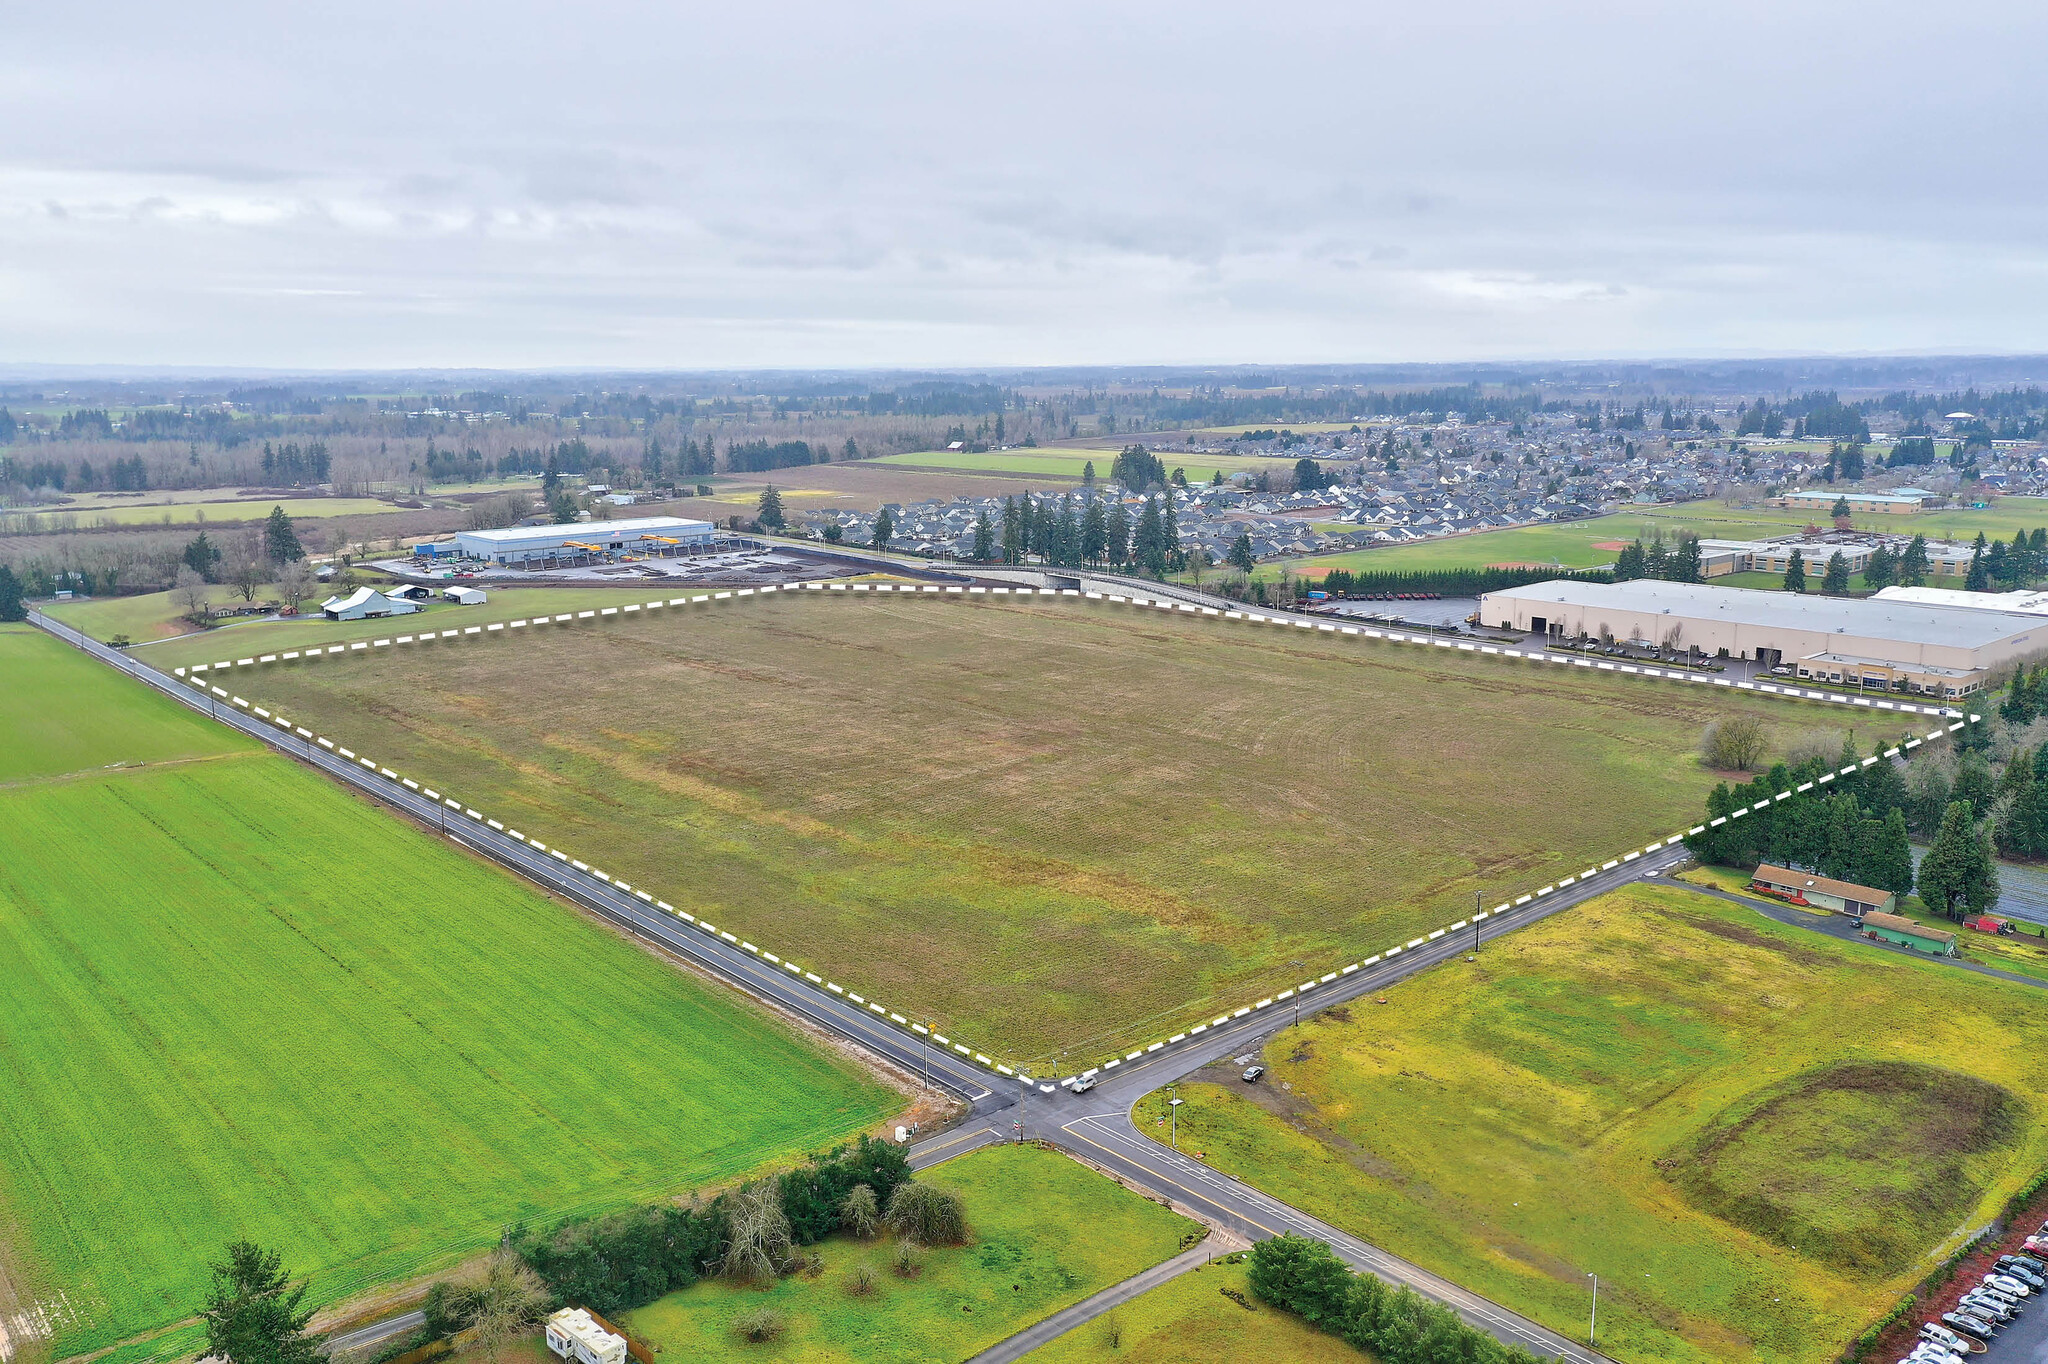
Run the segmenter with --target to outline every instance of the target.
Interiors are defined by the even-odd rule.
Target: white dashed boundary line
[[[1388,630],[1192,605],[1184,602],[1068,589],[813,582],[729,590],[447,630],[320,646],[175,669],[174,674],[220,698],[536,849],[858,1005],[878,1016],[1001,1075],[1032,1083],[1031,1077],[798,966],[527,837],[478,812],[312,733],[212,684],[209,675],[225,669],[313,659],[408,644],[487,637],[540,626],[612,619],[675,607],[702,605],[792,591],[888,592],[925,595],[1077,598],[1233,621],[1294,628],[1654,678],[1772,694],[1786,698],[1939,717],[1952,722],[1881,754],[1888,759],[1945,737],[1982,718],[1948,708],[1866,698],[1765,683],[1731,681],[1678,670],[1619,664]],[[1684,838],[1789,797],[1789,791],[1643,847],[1365,959],[1351,963],[1118,1056],[1063,1081],[1092,1077],[1291,999],[1474,924],[1508,912],[1629,861],[1678,845]],[[1876,755],[1798,788],[1802,792],[1878,762]]]

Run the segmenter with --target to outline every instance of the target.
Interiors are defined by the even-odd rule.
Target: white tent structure
[[[459,585],[442,588],[442,596],[449,601],[465,606],[482,604],[487,601],[487,594],[482,589]]]
[[[390,598],[370,587],[360,587],[346,597],[336,596],[325,601],[321,608],[323,615],[332,620],[354,620],[414,613],[422,609],[419,605],[410,601]]]

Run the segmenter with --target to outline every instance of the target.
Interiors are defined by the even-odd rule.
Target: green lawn
[[[1694,756],[1703,725],[1735,709],[1759,714],[1783,743],[1817,729],[1839,744],[1842,712],[1755,695],[1091,604],[813,592],[234,671],[234,690],[608,872],[980,1048],[1020,1067],[1064,1046],[1077,1068],[1301,980],[1293,961],[1327,970],[1465,916],[1477,892],[1493,904],[1687,826],[1716,779]]]
[[[131,681],[37,629],[26,625],[0,625],[0,786],[125,763],[163,763],[254,751],[257,743]]]
[[[636,1337],[687,1362],[766,1359],[822,1364],[909,1364],[964,1360],[1022,1328],[1174,1255],[1198,1225],[1053,1151],[1007,1145],[976,1152],[927,1171],[919,1179],[963,1193],[972,1234],[968,1246],[925,1250],[923,1272],[913,1279],[900,1278],[887,1269],[894,1244],[834,1237],[819,1246],[824,1272],[785,1278],[764,1291],[720,1281],[704,1282],[628,1314],[621,1325]],[[765,1344],[743,1343],[732,1331],[736,1316],[762,1305],[784,1312],[789,1325],[779,1340]],[[846,1292],[849,1273],[864,1261],[881,1274],[880,1292],[864,1299]]]
[[[467,607],[441,601],[426,603],[423,612],[381,619],[335,623],[318,614],[317,599],[295,620],[254,620],[176,636],[138,652],[137,657],[160,670],[321,645],[415,634],[568,612],[668,600],[672,595],[690,595],[674,586],[656,583],[631,587],[552,588],[483,586],[489,599],[481,605]],[[86,610],[55,616],[99,639],[129,622],[123,604],[142,598],[116,598],[84,604]],[[89,614],[94,607],[109,608],[103,616]]]
[[[1747,540],[1789,533],[1814,521],[1816,513],[1761,507],[1734,507],[1722,502],[1645,505],[1586,520],[1519,527],[1404,545],[1289,560],[1286,566],[1300,572],[1336,568],[1407,572],[1524,563],[1586,568],[1613,563],[1616,551],[1594,546],[1649,536],[1661,530],[1668,544],[1684,533],[1707,538]],[[1856,528],[1969,540],[1979,533],[2009,540],[2015,531],[2048,525],[2048,499],[2010,497],[1983,511],[1945,510],[1893,517],[1866,514],[1855,518]],[[1264,576],[1276,576],[1279,563],[1261,567]],[[1819,567],[1808,569],[1817,581]]]
[[[1283,1032],[1263,1051],[1271,1072],[1257,1089],[1231,1081],[1182,1085],[1179,1143],[1216,1166],[1560,1331],[1584,1330],[1588,1273],[1600,1274],[1602,1346],[1620,1360],[1826,1362],[1927,1270],[1938,1248],[1984,1220],[2048,1162],[2041,1096],[2048,1086],[2048,993],[1774,924],[1758,913],[1683,889],[1643,885],[1608,895],[1486,946],[1475,964],[1452,963],[1385,991],[1386,1006],[1362,1000]],[[1156,1093],[1139,1107],[1143,1130],[1165,1136]]]
[[[0,755],[32,754],[14,772],[43,778],[0,790],[0,999],[0,1276],[52,1314],[57,1359],[165,1328],[190,1314],[204,1294],[206,1260],[237,1235],[279,1248],[325,1303],[490,1245],[506,1224],[613,1206],[740,1175],[875,1127],[900,1101],[825,1051],[471,857],[355,799],[293,763],[194,727],[183,711],[103,669],[114,696],[57,657],[27,656],[13,632],[0,636],[8,687],[0,690]],[[76,709],[94,722],[52,744],[41,717]],[[101,773],[101,763],[211,753],[216,759]],[[161,1350],[189,1350],[189,1332],[165,1336]]]
[[[1251,1296],[1246,1265],[1217,1262],[1186,1273],[1025,1355],[1029,1364],[1222,1364],[1369,1364],[1370,1356]],[[1241,1295],[1250,1308],[1226,1295],[1225,1289]]]

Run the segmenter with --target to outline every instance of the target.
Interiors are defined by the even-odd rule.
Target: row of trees
[[[1353,1274],[1326,1243],[1289,1233],[1257,1243],[1252,1249],[1248,1277],[1253,1292],[1266,1303],[1299,1316],[1309,1324],[1389,1364],[1536,1364],[1537,1356],[1467,1325],[1451,1308],[1422,1299],[1405,1286],[1397,1290],[1371,1274]]]
[[[966,1227],[957,1195],[914,1184],[903,1149],[864,1135],[854,1148],[837,1148],[802,1167],[689,1206],[662,1202],[599,1218],[571,1220],[539,1235],[517,1226],[506,1242],[560,1300],[581,1303],[605,1314],[631,1309],[709,1276],[772,1277],[787,1265],[793,1247],[810,1246],[835,1231],[871,1236],[878,1225],[891,1224],[908,1238],[929,1244],[963,1239]]]
[[[1639,537],[1619,553],[1612,571],[1612,581],[1619,582],[1648,578],[1687,583],[1702,581],[1700,542],[1698,536],[1682,535],[1675,546],[1667,549],[1660,530],[1647,544]]]
[[[1907,894],[1914,888],[1914,876],[1906,813],[1910,794],[1895,762],[1883,758],[1863,767],[1853,747],[1845,743],[1839,755],[1808,754],[1792,762],[1780,762],[1747,784],[1718,784],[1708,797],[1702,832],[1686,836],[1686,846],[1700,861],[1748,869],[1765,862],[1812,870],[1818,874]],[[1796,789],[1849,765],[1859,768],[1853,776],[1838,776],[1803,793]],[[1750,808],[1763,800],[1772,802],[1760,810]]]

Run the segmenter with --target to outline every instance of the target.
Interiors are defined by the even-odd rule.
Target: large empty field
[[[62,1358],[181,1321],[203,1298],[207,1260],[238,1235],[279,1248],[325,1302],[491,1243],[507,1223],[611,1205],[729,1177],[867,1129],[898,1106],[894,1095],[794,1034],[492,869],[103,669],[38,636],[0,634],[0,754],[15,759],[0,794],[0,1276],[0,1322],[46,1319],[54,1338],[38,1346]],[[38,724],[54,713],[68,726],[58,745]],[[124,757],[150,765],[102,771]]]
[[[1159,1024],[1322,970],[1460,917],[1482,898],[1529,890],[1689,823],[1714,779],[1692,755],[1701,726],[1736,706],[1759,709],[1784,737],[1841,722],[1833,710],[1648,681],[1066,601],[1033,604],[815,593],[742,602],[236,673],[236,688],[537,838],[991,1051],[1034,1062],[1064,1047],[1091,1065],[1107,1042],[1148,1039]]]
[[[1801,931],[1687,889],[1639,887],[1615,893],[1487,945],[1476,964],[1451,963],[1386,991],[1385,1007],[1359,1002],[1280,1033],[1266,1049],[1267,1082],[1253,1089],[1230,1077],[1180,1086],[1179,1143],[1216,1166],[1568,1334],[1585,1330],[1591,1273],[1599,1274],[1601,1347],[1623,1361],[1827,1361],[1933,1266],[1936,1247],[1983,1223],[2048,1160],[2040,1097],[2048,1091],[2048,992]],[[1140,1106],[1143,1128],[1166,1140],[1157,1093]]]

